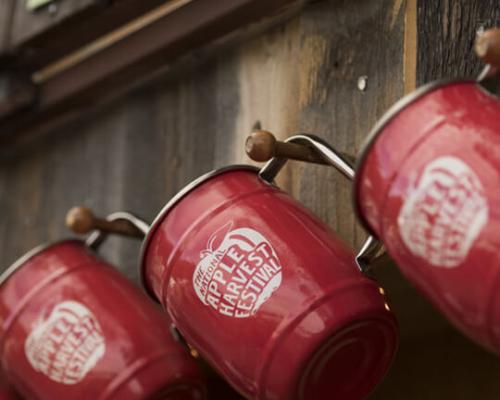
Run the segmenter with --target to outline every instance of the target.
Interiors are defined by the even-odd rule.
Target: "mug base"
[[[309,310],[279,341],[265,367],[261,372],[260,390],[257,396],[259,400],[269,400],[288,399],[292,400],[325,399],[360,400],[366,398],[383,378],[391,365],[397,348],[398,338],[398,327],[394,317],[375,283],[371,281],[366,281],[355,289],[338,292],[333,296],[329,296],[313,310]]]
[[[379,320],[367,320],[348,326],[325,342],[311,357],[305,368],[297,390],[299,399],[325,399],[334,397],[345,400],[356,400],[365,398],[375,387],[385,374],[392,359],[391,343],[393,334],[390,327]]]

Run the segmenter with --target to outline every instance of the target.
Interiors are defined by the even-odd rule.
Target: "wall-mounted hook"
[[[105,233],[111,233],[131,237],[143,238],[145,233],[134,224],[124,219],[118,219],[112,220],[96,217],[91,210],[85,207],[79,206],[69,210],[66,216],[66,224],[69,229],[78,234],[85,234],[95,230]]]
[[[497,68],[500,68],[500,29],[497,28],[487,30],[482,34],[477,37],[475,44],[475,51],[478,57],[486,63],[491,65]]]

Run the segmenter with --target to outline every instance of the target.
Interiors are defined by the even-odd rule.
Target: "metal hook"
[[[307,134],[298,134],[287,139],[284,143],[292,143],[310,147],[324,161],[334,167],[344,176],[352,181],[354,177],[355,173],[352,163],[348,160],[346,156],[337,151],[324,141],[316,136]],[[383,246],[375,237],[369,236],[359,251],[355,258],[356,264],[362,273],[367,273],[370,268],[370,264]],[[263,167],[259,173],[260,177],[269,183],[273,182],[275,177],[283,167],[288,159],[286,156],[278,156],[270,159]]]
[[[109,215],[106,218],[107,221],[125,221],[131,224],[145,237],[149,230],[149,224],[134,215],[130,213],[120,211],[122,212],[116,212]],[[101,230],[96,230],[91,233],[85,241],[86,246],[96,251],[109,235],[109,232],[105,232]]]

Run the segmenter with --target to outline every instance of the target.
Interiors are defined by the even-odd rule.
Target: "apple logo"
[[[244,227],[234,229],[232,220],[220,228],[209,238],[206,249],[200,252],[200,258],[193,275],[193,284],[195,292],[203,304],[211,307],[223,315],[238,318],[245,318],[255,314],[280,286],[282,278],[282,269],[276,253],[269,241],[261,234],[252,228]]]
[[[64,301],[55,306],[49,316],[38,321],[26,340],[24,348],[27,359],[35,370],[44,374],[53,381],[63,384],[70,385],[80,382],[105,354],[105,342],[100,325],[93,313],[81,303],[74,301]]]
[[[488,219],[488,206],[483,187],[478,177],[470,167],[457,157],[445,156],[436,159],[426,166],[417,184],[409,189],[398,217],[398,227],[403,241],[409,250],[415,255],[421,257],[434,266],[448,268],[455,268],[463,262]]]

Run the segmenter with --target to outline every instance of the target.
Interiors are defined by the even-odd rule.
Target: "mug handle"
[[[85,245],[94,251],[98,250],[101,244],[105,241],[109,234],[115,234],[127,237],[132,237],[140,239],[144,239],[149,230],[150,225],[143,220],[131,213],[122,211],[112,213],[105,218],[101,218],[94,215],[90,209],[82,206],[78,206],[69,210],[66,216],[66,224],[69,229],[78,234],[84,234],[92,232],[85,241]],[[193,358],[198,358],[199,356],[197,351],[189,345],[173,323],[172,321],[170,324],[170,333],[174,339],[180,343],[190,353]]]
[[[260,178],[272,185],[274,179],[286,163],[288,159],[300,160],[320,164],[325,164],[333,166],[343,175],[347,178],[352,181],[355,174],[352,163],[348,156],[337,151],[333,148],[325,141],[313,135],[307,134],[300,134],[292,136],[283,142],[277,141],[271,133],[266,131],[257,131],[247,138],[246,145],[246,151],[249,157],[257,161],[269,160],[262,168],[259,173]],[[356,264],[361,272],[365,274],[369,271],[371,263],[375,258],[382,246],[381,242],[370,235],[364,243],[355,258]]]
[[[477,82],[481,87],[484,90],[489,94],[496,97],[496,98],[500,98],[500,68],[491,66],[492,65],[487,65],[480,74],[477,79]]]
[[[66,224],[69,229],[78,234],[84,234],[92,232],[85,241],[86,246],[96,251],[105,240],[109,234],[117,234],[123,236],[143,239],[149,230],[149,224],[131,213],[122,211],[113,213],[104,218],[96,217],[91,210],[85,207],[75,207],[68,211],[66,218]]]

